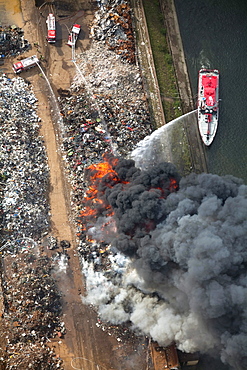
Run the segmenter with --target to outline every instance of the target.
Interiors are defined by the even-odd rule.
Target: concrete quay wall
[[[189,76],[185,57],[183,47],[177,16],[174,0],[159,0],[166,25],[168,40],[173,60],[174,67],[176,75],[178,89],[182,103],[182,108],[184,114],[194,110],[196,107],[193,98]],[[189,119],[184,119],[183,125],[186,132],[189,147],[191,162],[191,171],[198,173],[204,172],[208,172],[207,167],[206,149],[202,142],[198,129],[197,118],[197,113],[191,115]]]
[[[167,123],[165,120],[155,68],[143,6],[142,0],[131,0],[132,7],[134,12],[134,20],[136,33],[136,37],[138,58],[143,75],[147,96],[150,105],[154,123],[157,128],[162,126]],[[168,42],[173,60],[177,83],[178,90],[182,105],[182,111],[184,114],[192,111],[196,108],[193,101],[191,87],[183,47],[176,11],[174,0],[159,0],[167,32]],[[205,148],[201,140],[197,124],[197,116],[195,112],[189,119],[184,119],[181,127],[185,130],[187,138],[189,155],[191,164],[191,171],[198,173],[207,172],[207,165]],[[170,143],[172,147],[176,143]],[[176,164],[172,158],[171,161]],[[181,152],[181,156],[185,155]]]

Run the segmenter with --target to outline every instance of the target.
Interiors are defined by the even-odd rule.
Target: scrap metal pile
[[[63,116],[63,140],[64,158],[67,164],[68,176],[73,188],[72,203],[77,213],[81,210],[83,195],[86,189],[83,179],[84,168],[93,163],[100,161],[104,152],[111,152],[126,157],[135,147],[137,143],[152,132],[152,127],[147,102],[143,88],[140,72],[137,66],[126,63],[119,59],[113,51],[108,50],[104,44],[94,41],[89,50],[78,56],[78,62],[80,73],[78,72],[70,91],[67,96],[63,93],[59,100],[61,112]]]
[[[42,140],[38,135],[39,125],[39,118],[36,112],[36,98],[26,82],[21,77],[10,79],[5,75],[1,75],[0,80],[0,173],[5,179],[3,191],[2,212],[2,222],[3,234],[1,237],[1,244],[11,241],[13,248],[18,241],[24,237],[36,239],[46,232],[49,225],[49,208],[46,194],[47,190],[49,173],[47,163],[47,159]]]
[[[135,63],[136,59],[135,50],[135,44],[132,25],[132,11],[128,1],[110,0],[106,1],[98,1],[100,9],[96,12],[94,21],[91,30],[91,36],[96,40],[103,41],[107,45],[110,50],[114,50],[122,59],[131,63]]]
[[[5,330],[6,349],[1,348],[1,355],[7,369],[62,369],[62,360],[56,357],[53,348],[48,347],[46,343],[52,338],[58,335],[62,336],[65,332],[64,323],[59,322],[59,315],[61,311],[60,296],[51,275],[52,264],[47,256],[40,256],[37,249],[26,248],[16,254],[10,254],[5,257],[5,270],[3,278],[3,290],[5,309],[2,322]]]
[[[84,206],[83,201],[87,189],[87,185],[84,180],[84,171],[89,165],[102,161],[102,156],[106,153],[127,157],[141,140],[151,133],[153,129],[139,65],[131,63],[119,55],[118,49],[109,50],[109,44],[113,45],[117,38],[115,31],[122,28],[122,12],[130,9],[127,1],[97,1],[100,8],[93,23],[91,34],[93,38],[90,48],[76,57],[77,73],[70,90],[60,90],[60,110],[63,117],[62,129],[63,155],[68,179],[72,187],[71,198],[72,209],[77,225],[77,234],[79,241],[78,249],[85,263],[93,264],[95,272],[101,269],[108,271],[111,267],[111,252],[105,243],[90,242],[84,232],[83,219],[81,215]],[[129,30],[132,30],[131,17],[129,17]],[[113,12],[116,16],[110,20],[108,19]],[[107,37],[108,42],[98,41]],[[102,32],[105,36],[99,37]],[[126,45],[126,50],[130,49]]]
[[[91,32],[93,40],[89,50],[77,56],[77,62],[78,70],[70,91],[60,91],[60,109],[63,116],[63,146],[69,179],[72,185],[72,206],[75,212],[75,217],[79,217],[82,206],[82,202],[86,189],[83,179],[83,174],[85,167],[100,160],[105,152],[109,152],[126,157],[136,146],[138,142],[151,133],[153,129],[151,121],[140,69],[137,65],[133,64],[135,60],[130,55],[135,53],[131,15],[131,10],[128,2],[123,0],[113,1],[98,1],[99,9],[96,13]],[[129,42],[121,43],[121,54],[119,47],[119,40],[132,40],[131,45]],[[78,238],[85,238],[79,225]]]
[[[49,369],[62,368],[61,360],[55,357],[53,352],[47,345],[48,338],[63,334],[65,329],[58,319],[60,310],[59,295],[50,276],[51,268],[50,261],[38,254],[37,248],[42,249],[41,239],[47,234],[50,224],[47,196],[49,176],[47,159],[42,140],[38,135],[39,127],[39,118],[36,113],[36,99],[28,84],[20,77],[11,80],[4,75],[0,79],[0,174],[5,179],[2,191],[2,218],[3,232],[1,238],[1,244],[9,267],[4,278],[4,293],[6,310],[2,322],[6,327],[6,351],[0,353],[7,365],[5,369]],[[60,106],[63,117],[62,142],[68,178],[72,186],[72,206],[75,218],[79,216],[83,206],[82,200],[88,187],[83,178],[84,169],[89,165],[100,161],[104,153],[111,152],[127,157],[139,141],[152,132],[151,123],[146,96],[144,92],[139,68],[133,64],[134,47],[122,33],[121,29],[132,33],[130,11],[126,1],[112,1],[111,15],[109,5],[100,7],[101,16],[106,14],[110,21],[106,43],[94,39],[89,50],[78,56],[78,72],[70,91],[61,91]],[[111,259],[107,244],[94,245],[86,239],[81,227],[81,218],[78,227],[79,248],[86,262],[92,262],[95,268],[104,261],[105,270],[110,269]],[[120,39],[125,41],[120,43],[122,48],[115,47]],[[67,244],[61,247],[67,248]]]
[[[30,46],[29,42],[25,39],[24,38],[24,32],[21,28],[14,26],[8,26],[6,27],[0,26],[0,58],[2,58],[14,56],[19,55],[24,52],[28,50]]]
[[[123,59],[119,54],[117,49],[109,50],[109,42],[99,41],[97,26],[92,33],[94,39],[90,45],[90,49],[77,56],[76,62],[77,68],[77,74],[69,91],[59,90],[60,96],[59,100],[63,121],[62,125],[63,157],[67,172],[67,177],[72,187],[71,198],[71,205],[74,212],[74,218],[77,222],[77,234],[79,241],[78,250],[82,258],[85,276],[90,275],[90,270],[104,274],[104,279],[111,281],[111,288],[114,284],[114,280],[120,281],[122,277],[118,276],[128,263],[125,257],[120,260],[119,255],[115,255],[108,243],[93,241],[86,234],[82,215],[84,207],[83,202],[88,185],[84,177],[84,172],[87,167],[102,160],[102,156],[107,152],[127,158],[139,141],[143,139],[153,131],[148,104],[145,93],[140,69],[137,65]],[[100,17],[107,19],[113,2],[117,6],[126,5],[127,1],[106,1],[102,2],[99,11],[96,16],[97,24],[103,27],[105,23],[100,21]],[[110,330],[122,332],[127,329],[109,326],[99,321],[98,325],[105,331],[108,326]],[[109,31],[110,25],[114,28],[113,21],[109,25],[107,36],[114,44],[115,34]],[[121,17],[115,17],[115,22]]]
[[[3,286],[4,310],[1,321],[1,327],[5,327],[0,334],[1,361],[5,364],[4,369],[62,369],[61,360],[55,357],[54,353],[46,344],[47,340],[58,333],[64,332],[65,328],[59,321],[60,305],[60,298],[51,275],[51,262],[45,257],[39,256],[42,249],[42,239],[49,231],[50,224],[49,215],[49,205],[47,200],[49,177],[47,159],[42,139],[39,135],[39,118],[36,112],[36,99],[28,83],[19,77],[10,79],[3,74],[0,79],[0,152],[1,202],[1,236],[0,240],[1,252],[4,256],[1,270]]]

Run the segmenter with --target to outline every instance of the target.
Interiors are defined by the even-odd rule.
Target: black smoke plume
[[[98,303],[102,315],[116,323],[131,321],[133,327],[150,336],[162,345],[168,345],[174,340],[180,349],[189,352],[200,351],[221,358],[222,362],[231,366],[235,369],[247,369],[247,209],[247,188],[240,179],[229,176],[222,177],[211,174],[192,174],[185,178],[180,178],[174,166],[168,163],[162,163],[145,172],[135,168],[133,161],[118,159],[113,166],[116,176],[114,182],[109,185],[107,177],[98,184],[100,195],[107,207],[112,209],[117,231],[112,237],[112,246],[132,259],[132,271],[124,280],[125,287],[114,290],[115,297]]]

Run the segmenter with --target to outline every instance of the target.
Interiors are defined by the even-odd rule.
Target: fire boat
[[[215,69],[214,70],[208,69],[200,69],[199,73],[198,86],[198,125],[200,134],[205,145],[209,146],[213,141],[216,134],[218,124],[219,110],[219,71]]]

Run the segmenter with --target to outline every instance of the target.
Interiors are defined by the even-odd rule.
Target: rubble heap
[[[38,239],[49,226],[49,208],[46,194],[48,185],[48,174],[47,158],[41,138],[38,136],[39,132],[39,118],[36,112],[36,99],[31,89],[25,81],[19,77],[12,80],[3,75],[0,78],[0,175],[6,179],[3,191],[2,212],[2,225],[3,229],[2,244],[8,240],[17,241],[21,238],[26,237]]]
[[[51,268],[50,261],[45,257],[39,256],[40,239],[46,234],[49,227],[49,208],[47,200],[48,178],[47,160],[42,141],[38,135],[39,127],[39,118],[36,113],[36,99],[27,83],[20,77],[11,80],[3,75],[0,79],[0,174],[6,179],[3,191],[3,233],[1,244],[7,246],[6,250],[15,254],[6,253],[4,259],[8,267],[5,272],[3,289],[5,302],[3,321],[6,328],[6,352],[1,352],[6,364],[6,369],[49,369],[62,368],[61,360],[54,356],[54,352],[46,344],[56,335],[60,338],[65,332],[64,324],[59,322],[60,298],[50,274]],[[132,151],[136,144],[152,131],[147,101],[143,89],[139,68],[133,64],[134,47],[132,35],[130,11],[127,1],[114,1],[111,8],[104,7],[99,10],[102,17],[106,12],[110,25],[107,35],[102,41],[93,41],[91,49],[78,57],[80,72],[76,77],[70,91],[61,91],[60,105],[63,118],[63,147],[69,180],[73,188],[72,205],[76,217],[80,215],[82,200],[86,190],[83,177],[85,167],[100,160],[103,154],[114,150],[125,157]],[[85,237],[79,225],[78,236],[81,240],[80,249],[83,245],[84,260],[99,267],[100,261],[105,260],[104,268],[110,273],[111,252],[106,245],[92,245]],[[104,23],[99,23],[97,33],[102,29]],[[68,243],[61,243],[62,248],[68,248]],[[50,239],[51,250],[54,246],[54,241]]]
[[[100,9],[95,13],[95,17],[91,29],[91,36],[96,40],[104,42],[110,50],[114,50],[122,59],[131,63],[135,63],[136,59],[135,54],[135,45],[132,26],[132,19],[131,8],[128,1],[118,0],[108,0],[104,1],[98,1]]]
[[[40,256],[42,237],[48,233],[50,224],[49,215],[49,207],[47,196],[49,181],[49,175],[46,155],[42,139],[39,135],[39,118],[36,112],[36,99],[28,83],[24,81],[21,77],[10,79],[4,74],[0,78],[0,165],[1,193],[1,216],[2,226],[0,244],[4,256],[1,260],[2,288],[4,300],[4,310],[0,325],[5,329],[0,332],[0,360],[6,370],[11,369],[62,369],[62,361],[56,357],[53,351],[46,342],[59,333],[60,338],[65,332],[64,324],[59,322],[59,315],[61,310],[60,299],[55,283],[51,277],[52,264],[48,258]]]
[[[2,234],[2,230],[3,218],[3,210],[2,205],[3,197],[3,193],[5,182],[4,184],[5,180],[4,176],[0,175],[0,235]]]
[[[10,26],[6,27],[0,26],[0,58],[10,57],[12,56],[19,55],[24,52],[28,50],[30,46],[29,42],[25,39],[24,38],[24,32],[21,28],[14,26]]]
[[[38,257],[36,251],[26,249],[15,255],[9,255],[5,257],[5,272],[3,278],[3,290],[5,309],[3,320],[5,326],[6,348],[6,352],[2,349],[1,354],[7,369],[53,369],[62,369],[62,360],[56,357],[53,349],[47,346],[47,340],[54,337],[58,334],[62,336],[65,332],[64,323],[59,321],[59,315],[61,311],[60,296],[51,275],[52,266],[50,261],[47,256]]]
[[[153,131],[152,125],[140,70],[138,66],[127,62],[114,50],[109,50],[109,44],[113,45],[118,38],[119,33],[114,31],[121,28],[115,24],[122,18],[118,15],[114,18],[111,14],[124,9],[130,11],[128,1],[105,1],[98,1],[99,10],[93,23],[91,32],[94,39],[91,44],[90,49],[77,56],[78,71],[70,90],[59,90],[60,96],[59,100],[61,112],[63,116],[63,149],[67,172],[67,176],[72,187],[71,202],[75,221],[77,219],[79,244],[78,249],[85,263],[93,264],[95,270],[103,269],[109,271],[111,254],[109,247],[103,243],[93,243],[88,239],[84,232],[83,220],[80,216],[84,206],[83,201],[88,186],[84,181],[84,169],[94,163],[101,161],[104,153],[109,152],[125,157],[129,155],[139,142]],[[129,26],[128,30],[132,32],[132,28]]]
[[[74,212],[74,218],[77,222],[79,243],[78,250],[82,258],[83,272],[87,279],[87,288],[90,292],[90,276],[93,276],[92,285],[97,281],[109,281],[109,291],[119,284],[121,278],[121,272],[127,264],[126,258],[122,258],[113,251],[108,244],[91,240],[85,233],[83,222],[83,218],[79,218],[84,208],[83,200],[88,186],[84,181],[84,171],[89,165],[102,161],[102,155],[109,151],[126,158],[139,142],[153,131],[146,96],[144,91],[141,73],[138,66],[127,62],[114,50],[109,50],[109,39],[114,45],[115,39],[114,32],[107,34],[108,42],[104,38],[100,41],[96,34],[99,30],[98,26],[92,31],[95,35],[89,50],[77,56],[76,62],[78,71],[70,90],[60,90],[60,107],[63,117],[63,125],[62,134],[64,158],[67,171],[67,177],[72,187],[71,199]],[[124,328],[103,323],[99,320],[98,326],[116,335],[120,342],[122,337],[120,333],[126,332],[130,333],[129,328]],[[109,9],[105,4],[109,1],[104,1],[98,13],[98,25],[105,24],[99,20],[100,16],[106,19],[109,14]],[[125,2],[117,1],[110,1],[116,5]]]
[[[68,176],[73,187],[72,204],[78,216],[82,206],[82,199],[86,190],[83,180],[83,173],[85,166],[100,161],[104,153],[113,151],[122,156],[127,156],[135,147],[139,141],[152,132],[151,124],[147,101],[143,90],[142,81],[138,68],[134,65],[122,62],[113,52],[107,49],[105,45],[100,42],[93,42],[89,50],[78,56],[79,71],[70,90],[67,94],[61,91],[60,104],[60,109],[63,116],[63,147],[67,164]]]

